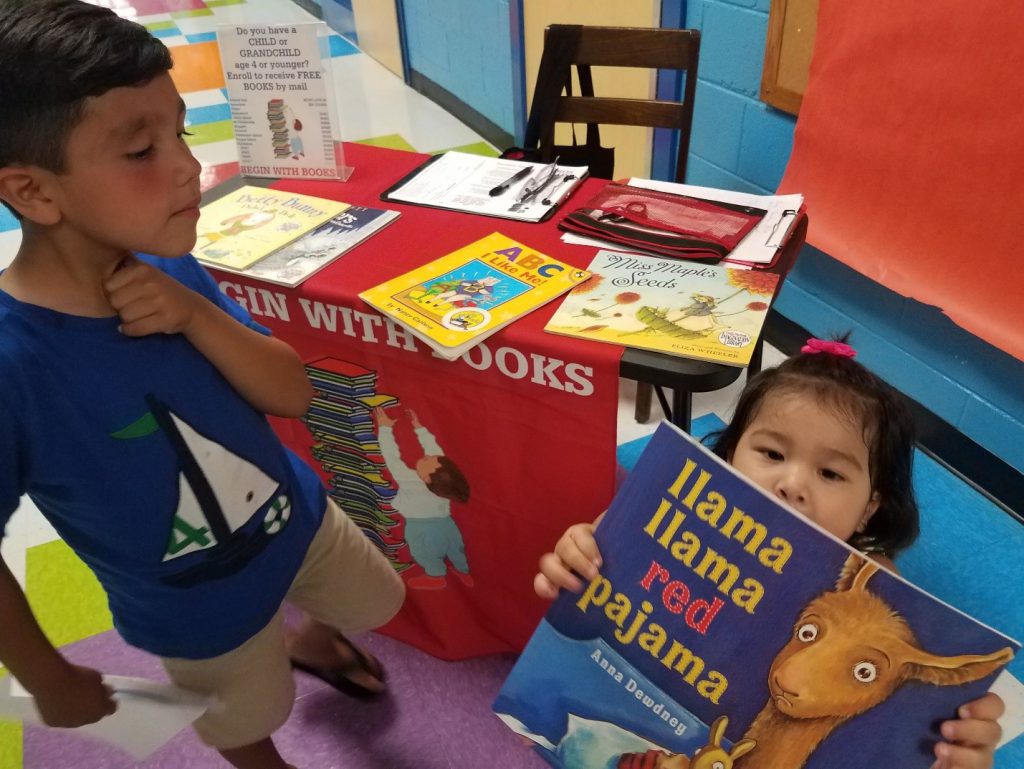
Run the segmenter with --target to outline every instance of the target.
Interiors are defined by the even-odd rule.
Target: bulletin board
[[[1024,71],[1024,48],[1020,44],[1020,30],[1024,29],[1024,3],[1001,0],[977,0],[965,15],[962,0],[931,0],[927,3],[908,3],[904,0],[820,0],[812,72],[794,132],[793,149],[777,194],[801,192],[809,213],[808,243],[898,294],[938,308],[962,329],[1024,362],[1024,314],[1019,297],[1024,280],[1019,209],[1024,197],[1024,112],[1021,108],[1020,74]]]
[[[764,65],[762,75],[760,97],[765,103],[794,115],[798,114],[808,79],[811,58],[817,26],[818,0],[771,0]]]

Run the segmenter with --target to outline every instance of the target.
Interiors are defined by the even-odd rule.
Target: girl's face
[[[873,491],[869,471],[869,453],[862,427],[828,406],[824,406],[803,395],[791,393],[766,396],[754,418],[743,432],[729,463],[763,489],[773,494],[835,536],[845,541],[864,526],[879,504],[878,494]]]

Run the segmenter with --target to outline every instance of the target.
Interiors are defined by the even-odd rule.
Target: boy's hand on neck
[[[169,276],[152,266],[142,262],[132,255],[122,261],[119,266],[104,282],[103,286],[111,306],[118,314],[122,322],[120,329],[124,335],[136,337],[159,333],[165,334],[186,333],[205,303],[203,298]]]

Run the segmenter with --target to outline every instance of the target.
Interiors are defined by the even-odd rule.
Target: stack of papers
[[[383,200],[412,204],[523,221],[537,222],[548,218],[588,174],[587,166],[568,166],[490,157],[451,151],[432,158],[412,174],[401,180],[381,195]]]
[[[801,194],[777,195],[757,195],[701,186],[633,178],[627,183],[632,186],[727,203],[763,209],[768,212],[748,235],[721,261],[722,265],[737,269],[766,268],[773,263],[797,219],[797,213],[804,202]],[[566,232],[561,239],[567,243],[586,245],[623,251],[621,244],[610,244],[595,238],[585,238]]]

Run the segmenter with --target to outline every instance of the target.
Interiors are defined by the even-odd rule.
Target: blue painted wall
[[[516,133],[514,60],[521,43],[520,33],[512,34],[509,3],[520,0],[402,0],[406,29],[409,66],[464,101],[470,107],[510,134]]]
[[[894,294],[815,249],[806,248],[775,305],[781,313],[820,336],[852,329],[854,342],[863,361],[899,388],[1005,461],[1024,473],[1024,363],[995,349],[958,328],[936,309]],[[758,95],[767,26],[769,0],[687,0],[687,27],[702,29],[701,57],[687,180],[691,183],[761,193],[775,191],[792,149],[794,118],[760,103]]]

